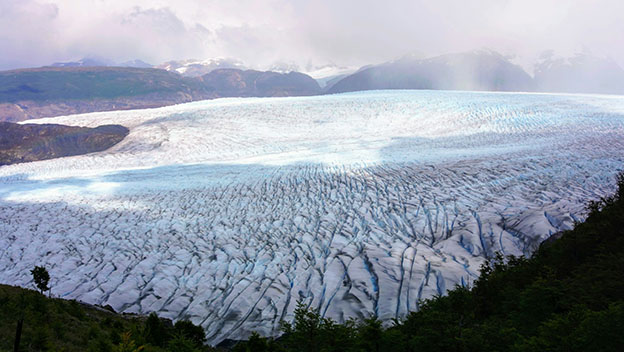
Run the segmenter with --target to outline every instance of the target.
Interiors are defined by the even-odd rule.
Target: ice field
[[[584,218],[586,202],[614,191],[614,175],[624,167],[624,97],[571,95],[422,91],[375,91],[315,97],[218,99],[156,109],[96,113],[35,120],[29,122],[92,126],[111,123],[127,126],[131,133],[119,144],[101,153],[0,167],[0,282],[32,287],[30,268],[43,264],[50,270],[52,295],[111,306],[118,311],[157,314],[174,319],[188,318],[204,327],[210,342],[245,338],[252,331],[276,335],[281,319],[290,319],[298,299],[337,321],[374,314],[387,321],[417,309],[419,300],[474,281],[483,259],[495,253],[529,255],[550,234],[567,229]]]

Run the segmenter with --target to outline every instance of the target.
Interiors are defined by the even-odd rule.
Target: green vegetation
[[[177,73],[153,68],[107,67],[42,67],[37,68],[13,70],[0,72],[0,121],[21,121],[29,119],[102,111],[151,108],[220,97],[269,96],[295,96],[320,94],[320,88],[314,79],[304,74],[291,72],[287,74],[233,69],[221,69],[213,71],[201,77],[185,77]]]
[[[117,314],[102,308],[86,305],[72,300],[54,299],[48,298],[36,291],[4,285],[0,285],[0,351],[12,351],[18,323],[23,318],[23,325],[20,344],[20,351],[83,351],[122,352],[139,351],[150,352],[179,351],[183,352],[212,351],[209,346],[204,346],[205,340],[203,329],[187,321],[179,321],[174,325],[171,321],[159,318],[153,312],[149,317]]]
[[[589,217],[585,222],[562,234],[561,238],[543,244],[530,259],[498,256],[487,261],[481,269],[481,275],[472,288],[457,287],[444,296],[420,302],[420,310],[386,328],[374,317],[358,322],[354,320],[339,325],[299,302],[293,323],[283,322],[283,335],[276,339],[262,337],[254,333],[249,339],[236,345],[233,351],[419,351],[619,351],[624,343],[624,174],[618,176],[618,191],[612,196],[589,204]],[[21,351],[210,351],[201,328],[187,321],[179,321],[175,325],[152,314],[148,317],[120,315],[73,301],[50,299],[35,291],[0,285],[0,350],[11,350],[18,320],[23,320]]]
[[[48,285],[50,278],[49,274],[46,268],[42,266],[35,266],[35,267],[32,271],[31,269],[31,273],[33,276],[33,280],[35,284],[42,294],[43,294],[44,291],[48,291],[50,289]]]
[[[200,81],[186,78],[168,71],[156,69],[111,67],[59,68],[46,68],[17,70],[0,72],[0,103],[28,100],[33,101],[61,101],[85,99],[109,99],[156,94],[169,94],[181,92],[191,94],[204,91]]]
[[[559,239],[543,244],[531,259],[499,256],[487,261],[481,269],[481,275],[472,288],[457,287],[446,295],[421,302],[419,311],[412,313],[403,320],[386,329],[374,318],[358,323],[336,324],[300,303],[295,313],[294,324],[284,324],[284,335],[276,341],[253,335],[248,341],[237,345],[235,351],[490,351],[620,351],[624,342],[624,173],[618,177],[618,190],[616,195],[589,204],[590,215],[585,222],[566,232]]]

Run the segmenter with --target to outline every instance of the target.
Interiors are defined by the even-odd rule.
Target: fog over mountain
[[[92,58],[87,57],[74,61],[56,62],[48,66],[55,67],[105,67],[109,66],[114,67],[124,67],[145,68],[149,68],[153,67],[152,65],[143,61],[139,59],[129,60],[122,62],[114,62],[110,60],[99,58]]]
[[[542,59],[542,61],[536,64],[535,79],[535,83],[538,90],[544,91],[569,92],[580,93],[584,92],[595,93],[609,93],[624,94],[624,69],[612,60],[603,59],[582,53],[570,58],[555,58],[551,53],[547,53]]]
[[[443,55],[425,59],[420,59],[408,56],[399,60],[361,70],[337,82],[329,89],[329,93],[378,89],[431,89],[506,91],[528,91],[533,90],[533,80],[522,68],[511,63],[498,53],[489,51],[474,51],[465,53]]]
[[[329,81],[325,90],[329,93],[335,93],[381,89],[422,89],[445,90],[550,92],[581,93],[624,94],[624,70],[614,61],[583,53],[567,58],[557,57],[550,53],[545,54],[535,65],[534,78],[522,68],[497,52],[486,50],[477,50],[461,53],[447,54],[423,59],[413,56],[406,56],[398,60],[362,68],[351,75],[338,76],[336,80]]]
[[[443,0],[434,2],[423,0],[395,0],[390,5],[372,0],[318,1],[312,2],[281,0],[244,0],[235,2],[187,0],[5,0],[0,3],[0,53],[0,70],[46,66],[63,68],[109,66],[144,68],[157,67],[189,78],[198,78],[220,69],[250,70],[245,76],[267,71],[278,73],[302,72],[317,80],[319,88],[300,79],[301,86],[287,88],[289,94],[299,90],[307,94],[318,89],[329,93],[376,89],[447,89],[600,93],[623,94],[624,85],[624,2],[617,0],[573,0],[564,2],[553,0],[481,0],[477,1]],[[259,94],[255,87],[247,86],[239,93],[245,96]],[[280,95],[281,86],[276,90],[267,87],[261,94]],[[234,83],[249,82],[237,78]]]
[[[193,101],[223,97],[265,97],[313,95],[384,89],[413,89],[446,90],[550,92],[624,94],[624,70],[613,61],[583,54],[567,59],[546,55],[536,64],[535,78],[504,56],[492,50],[477,50],[462,53],[448,54],[425,58],[411,55],[381,64],[364,66],[358,70],[330,65],[318,68],[309,75],[294,71],[297,67],[284,66],[278,71],[264,71],[245,69],[242,62],[230,59],[171,61],[154,68],[139,60],[112,65],[132,67],[106,67],[110,63],[89,59],[54,64],[50,67],[4,71],[0,72],[0,121],[20,121],[26,119],[89,112],[157,107]]]
[[[169,61],[156,66],[156,68],[164,69],[168,71],[174,71],[184,76],[191,77],[198,77],[209,73],[217,69],[224,69],[228,68],[241,69],[245,69],[245,65],[238,60],[225,58],[210,58],[212,59],[198,60],[194,59],[176,60]]]
[[[483,0],[475,1],[447,0],[436,1],[416,0],[395,0],[388,4],[374,0],[316,1],[264,0],[244,0],[235,2],[188,0],[5,0],[0,3],[0,53],[0,69],[6,69],[41,66],[56,62],[70,62],[86,57],[100,57],[118,63],[137,59],[156,65],[167,61],[192,59],[203,60],[218,57],[235,58],[245,63],[247,68],[269,71],[277,63],[295,64],[302,71],[332,63],[342,67],[358,67],[390,61],[411,52],[422,53],[422,58],[488,47],[512,59],[532,75],[534,64],[544,51],[551,50],[565,58],[587,49],[596,57],[609,58],[620,66],[624,66],[624,3],[619,0],[573,0],[569,1],[545,0]]]

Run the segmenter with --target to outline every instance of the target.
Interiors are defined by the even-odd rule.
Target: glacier
[[[231,98],[197,102],[155,109],[104,112],[33,120],[27,123],[56,123],[94,127],[103,124],[122,124],[131,132],[121,143],[104,152],[0,167],[0,283],[32,287],[30,268],[44,264],[50,272],[53,295],[112,307],[119,312],[154,313],[173,319],[189,319],[203,327],[212,344],[227,339],[243,339],[254,330],[266,335],[279,334],[279,321],[291,319],[298,299],[338,322],[374,315],[387,322],[417,309],[420,300],[444,293],[456,285],[469,285],[477,278],[481,263],[498,252],[507,255],[529,255],[551,234],[568,229],[586,216],[586,201],[610,194],[615,188],[614,177],[624,163],[624,96],[438,91],[373,91],[322,96],[289,98]]]

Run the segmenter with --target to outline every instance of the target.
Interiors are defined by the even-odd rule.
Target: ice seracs
[[[474,281],[483,259],[496,253],[528,256],[549,234],[569,228],[584,217],[586,201],[611,193],[624,158],[624,97],[609,96],[423,91],[378,91],[299,98],[227,98],[155,109],[84,114],[34,121],[91,126],[116,122],[131,129],[125,140],[102,153],[0,167],[0,282],[28,286],[33,265],[44,265],[50,270],[52,294],[115,307],[117,311],[146,313],[154,311],[172,319],[188,318],[203,325],[212,344],[227,338],[244,338],[254,330],[266,335],[278,333],[280,319],[291,319],[297,300],[303,300],[326,316],[340,321],[374,314],[387,322],[417,308],[419,300]]]

